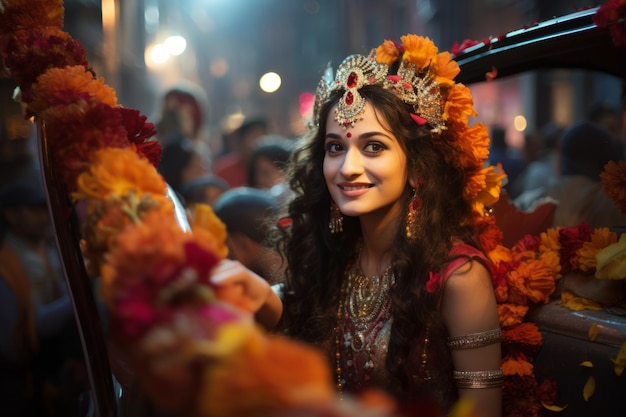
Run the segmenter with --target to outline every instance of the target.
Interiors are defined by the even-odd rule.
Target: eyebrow
[[[380,131],[375,131],[371,132],[366,132],[360,135],[359,135],[358,139],[367,139],[376,136],[383,136],[387,138],[392,141],[394,140],[392,137],[385,133]],[[339,134],[333,133],[327,133],[326,135],[326,139],[343,139],[343,136]]]

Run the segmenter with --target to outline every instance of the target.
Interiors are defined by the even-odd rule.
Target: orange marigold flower
[[[495,296],[498,303],[505,302],[509,297],[508,290],[508,286],[504,285],[498,285],[494,287]]]
[[[517,305],[508,303],[504,304],[498,304],[499,319],[501,327],[506,328],[517,325],[521,323],[523,318],[526,314],[528,310],[528,306],[524,305]]]
[[[394,41],[390,40],[385,40],[376,50],[376,61],[383,64],[390,65],[394,63],[400,56],[400,52],[397,45]]]
[[[454,145],[460,150],[459,161],[459,165],[462,167],[482,167],[489,154],[489,137],[487,127],[481,123],[477,123],[476,125],[466,128],[460,130],[458,135],[455,139]]]
[[[605,193],[620,209],[622,213],[626,213],[626,161],[621,159],[618,163],[611,161],[606,164],[603,171],[600,175],[601,179],[602,189]]]
[[[502,262],[510,262],[512,258],[511,257],[510,249],[500,244],[498,245],[491,251],[488,254],[489,259],[496,265]]]
[[[494,216],[489,216],[487,217],[481,217],[481,220],[487,218],[488,222],[477,221],[480,228],[480,232],[479,237],[481,245],[485,251],[489,252],[497,247],[497,245],[501,242],[503,238],[502,231],[495,223]]]
[[[452,123],[456,123],[467,124],[470,116],[476,116],[477,113],[473,106],[473,98],[470,90],[464,85],[460,83],[456,83],[449,91],[447,100],[444,106],[444,110],[443,119]]]
[[[203,239],[207,240],[219,258],[222,259],[226,257],[228,253],[228,248],[226,244],[227,231],[225,224],[217,217],[210,205],[204,204],[198,204],[194,206],[192,223],[191,224],[193,233]]]
[[[53,104],[55,96],[61,92],[75,92],[90,96],[96,97],[100,102],[113,106],[117,106],[117,97],[114,89],[106,85],[102,77],[94,79],[93,74],[87,70],[82,66],[70,66],[62,68],[51,68],[37,78],[37,82],[33,86],[34,99],[30,104],[29,108],[33,113],[37,114]]]
[[[521,358],[505,357],[502,362],[502,370],[504,375],[518,375],[520,376],[531,375],[533,371],[533,365],[525,359]]]
[[[106,200],[113,195],[122,196],[134,191],[139,196],[149,193],[155,196],[166,196],[167,192],[166,184],[150,162],[142,158],[130,148],[104,148],[94,152],[92,162],[88,171],[81,174],[77,180],[77,191],[72,195],[74,200],[91,199]]]
[[[209,364],[204,371],[201,395],[197,404],[198,415],[209,415],[217,417],[234,416],[244,416],[259,417],[274,414],[303,404],[315,402],[324,403],[335,399],[335,393],[326,359],[322,353],[313,347],[280,337],[264,338],[260,335],[250,335],[251,340],[245,342],[238,351],[221,361]],[[292,372],[297,368],[299,372]]]
[[[415,64],[418,69],[423,69],[434,63],[434,61],[438,52],[438,49],[431,39],[412,34],[408,34],[400,38],[404,48],[403,59]]]
[[[487,187],[486,180],[486,173],[482,170],[478,170],[467,174],[465,188],[464,187],[463,197],[467,200],[472,202],[474,212],[478,217],[485,216],[485,204],[481,201],[476,200],[477,195],[484,189]]]
[[[436,80],[438,84],[443,87],[452,87],[454,78],[458,75],[460,71],[460,67],[456,61],[452,59],[452,55],[446,51],[437,55],[437,59],[435,65]]]
[[[511,285],[511,291],[515,291],[528,297],[529,300],[534,303],[546,303],[550,300],[550,295],[554,292],[556,288],[552,269],[541,260],[530,260],[525,262],[521,262],[518,267],[509,273],[509,281]]]
[[[597,264],[596,254],[608,246],[617,242],[617,234],[611,231],[607,228],[595,228],[591,237],[591,241],[585,242],[577,252],[579,256],[578,263],[579,261],[579,268],[583,271],[591,271],[596,268]]]
[[[162,207],[147,194],[140,198],[132,192],[123,196],[113,196],[106,201],[96,200],[88,200],[86,221],[83,226],[84,244],[84,254],[88,261],[87,265],[89,272],[95,275],[99,272],[100,264],[105,255],[110,249],[118,233],[131,223],[136,223],[148,210],[158,210],[165,215],[173,215],[173,207]]]
[[[175,220],[173,205],[160,205],[157,210],[151,210],[144,215],[141,222],[130,225],[119,232],[101,269],[103,288],[103,294],[106,300],[111,303],[121,294],[126,293],[127,289],[138,285],[144,281],[146,277],[154,273],[153,280],[157,280],[170,274],[172,265],[182,265],[185,260],[185,252],[183,243],[191,238],[190,234],[183,231]],[[157,270],[148,270],[149,267]]]
[[[547,251],[540,254],[538,259],[542,260],[552,271],[555,280],[559,280],[562,276],[560,272],[562,268],[560,262],[560,258],[558,252],[552,251]]]
[[[502,337],[502,342],[521,343],[530,344],[534,345],[538,345],[542,344],[542,337],[536,325],[532,323],[522,323],[522,324],[513,328],[503,330]]]
[[[7,2],[3,2],[2,9],[2,13],[0,13],[0,32],[10,34],[19,30],[33,30],[31,29],[38,26],[47,27],[56,27],[60,28],[63,26],[64,16],[63,0],[31,1],[33,0],[12,0]]]

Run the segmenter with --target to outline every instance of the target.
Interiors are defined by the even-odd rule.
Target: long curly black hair
[[[392,265],[397,284],[391,289],[391,308],[393,320],[386,363],[389,371],[405,387],[408,377],[404,368],[413,347],[427,322],[431,328],[431,337],[445,340],[445,333],[437,307],[438,295],[425,291],[430,271],[440,271],[450,259],[448,254],[454,241],[460,241],[479,248],[470,205],[462,196],[466,180],[464,171],[449,163],[455,151],[444,134],[432,133],[428,125],[419,126],[411,117],[412,108],[389,91],[373,84],[362,88],[358,91],[374,109],[377,116],[398,140],[406,153],[408,178],[421,178],[421,184],[416,191],[423,204],[417,216],[417,236],[411,240],[407,239],[404,224],[413,190],[408,183],[401,199],[403,209],[392,248]],[[292,198],[284,215],[292,220],[290,227],[281,229],[278,247],[287,263],[284,292],[284,312],[280,328],[291,336],[314,344],[323,345],[333,337],[333,330],[337,323],[338,298],[348,263],[354,260],[361,237],[361,228],[358,217],[344,217],[343,233],[331,234],[329,228],[331,198],[323,174],[325,150],[326,121],[343,92],[335,92],[320,110],[320,125],[301,140],[292,157],[289,176]]]

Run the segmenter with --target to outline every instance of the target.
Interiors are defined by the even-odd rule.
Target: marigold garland
[[[0,44],[5,45],[0,60],[3,70],[19,83],[19,98],[27,107],[27,116],[35,116],[43,122],[50,154],[65,186],[74,201],[85,208],[82,245],[89,272],[101,277],[101,294],[109,315],[110,339],[128,359],[135,377],[143,390],[156,405],[167,411],[198,416],[239,416],[241,411],[263,415],[323,404],[328,411],[339,407],[324,355],[314,348],[263,333],[254,323],[250,306],[237,285],[211,282],[212,268],[227,255],[226,229],[207,205],[197,207],[189,232],[182,229],[176,219],[173,202],[167,198],[167,186],[156,170],[162,148],[154,138],[154,125],[137,111],[118,106],[115,91],[89,69],[82,46],[61,29],[63,10],[60,0],[5,0],[0,10]],[[220,402],[206,401],[199,398],[217,398]]]
[[[311,347],[261,333],[236,288],[218,287],[210,282],[210,269],[227,254],[225,229],[210,210],[201,208],[192,222],[192,232],[184,232],[175,220],[173,203],[166,197],[166,186],[154,169],[160,158],[160,145],[154,139],[154,127],[139,111],[118,107],[115,92],[91,72],[82,46],[61,29],[63,22],[62,0],[5,0],[0,15],[0,44],[7,45],[0,54],[0,71],[17,80],[28,113],[43,120],[56,166],[65,167],[61,176],[75,202],[87,205],[83,243],[91,271],[102,276],[103,297],[115,326],[111,336],[132,359],[138,380],[146,393],[163,409],[185,413],[217,416],[260,415],[335,400],[323,355]],[[534,377],[532,361],[543,342],[536,326],[524,321],[530,305],[548,302],[555,289],[555,281],[568,271],[579,271],[602,278],[625,279],[626,234],[620,238],[606,229],[592,229],[584,224],[571,228],[552,228],[537,236],[527,236],[510,249],[501,245],[502,235],[492,217],[484,216],[487,207],[497,202],[504,173],[492,167],[482,167],[490,145],[485,125],[468,126],[468,119],[475,114],[470,89],[452,81],[460,70],[448,51],[440,53],[429,39],[407,34],[399,43],[387,40],[377,48],[377,60],[390,64],[401,55],[422,69],[430,65],[447,98],[443,116],[456,141],[455,163],[468,170],[465,198],[473,202],[481,241],[493,264],[492,273],[503,334],[504,415],[538,416],[544,404],[550,407],[557,398],[554,380],[549,379],[539,385]],[[602,177],[604,191],[626,212],[626,162],[608,164]],[[611,0],[596,15],[603,25],[624,17],[624,0]],[[375,402],[394,408],[387,395],[372,396]],[[435,289],[442,277],[434,273],[429,284]],[[624,354],[620,352],[615,365],[623,368]],[[567,305],[572,296],[564,292],[562,302]],[[459,50],[474,43],[466,40]]]

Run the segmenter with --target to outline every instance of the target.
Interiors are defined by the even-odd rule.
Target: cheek
[[[333,159],[325,158],[324,157],[323,168],[323,174],[325,179],[327,183],[332,182],[337,172],[336,164]]]

